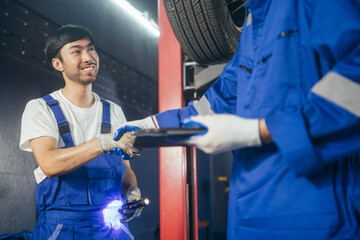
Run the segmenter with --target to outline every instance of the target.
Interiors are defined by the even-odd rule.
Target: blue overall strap
[[[59,132],[66,146],[67,147],[71,147],[75,146],[71,135],[69,124],[66,119],[59,105],[58,101],[51,96],[47,95],[43,97],[43,98],[54,114],[57,121]]]
[[[103,112],[102,117],[101,132],[102,134],[106,133],[110,133],[111,131],[110,114],[110,103],[103,98],[101,96],[100,98],[103,104]]]

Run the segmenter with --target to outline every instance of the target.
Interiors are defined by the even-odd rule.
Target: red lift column
[[[186,197],[186,177],[185,148],[181,147],[160,148],[159,154],[160,210],[160,240],[187,240],[187,234]],[[162,0],[158,0],[159,12],[159,26],[160,30],[159,45],[159,113],[171,109],[183,107],[182,69],[182,55],[181,48],[173,33],[165,12]]]

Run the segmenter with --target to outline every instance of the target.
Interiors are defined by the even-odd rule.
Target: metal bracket
[[[216,65],[204,66],[200,65],[195,62],[185,62],[183,65],[183,87],[185,91],[188,90],[193,90],[197,91],[202,88],[206,86],[210,83],[216,80],[221,74],[226,64],[220,64]]]

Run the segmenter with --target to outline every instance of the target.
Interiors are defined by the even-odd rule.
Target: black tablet
[[[192,136],[203,132],[206,128],[192,127],[186,128],[165,128],[151,129],[137,130],[130,132],[137,137],[135,141],[134,146],[140,148],[152,148],[156,147],[175,146],[187,146],[184,140]]]

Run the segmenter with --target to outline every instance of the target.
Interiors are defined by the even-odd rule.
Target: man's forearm
[[[47,177],[52,177],[64,174],[70,172],[74,170],[98,156],[102,154],[101,150],[98,143],[98,137],[92,140],[78,146],[68,148],[60,149],[56,149],[56,144],[55,139],[49,142],[49,137],[42,137],[40,138],[31,140],[30,144],[35,157],[40,167],[43,171]]]

